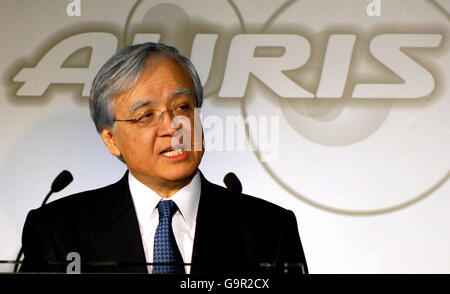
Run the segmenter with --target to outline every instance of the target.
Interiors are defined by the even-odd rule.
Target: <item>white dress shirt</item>
[[[163,198],[151,189],[139,181],[130,172],[128,177],[130,190],[132,197],[139,224],[140,231],[147,263],[153,263],[154,239],[157,227],[159,223],[159,213],[157,207],[160,200],[173,200],[176,204],[178,208],[172,219],[172,227],[177,244],[183,259],[184,263],[191,263],[196,224],[196,220],[201,190],[201,180],[198,170],[190,183],[182,188],[169,198]],[[190,273],[190,266],[185,266],[186,273]],[[152,266],[148,266],[148,272],[152,273]]]

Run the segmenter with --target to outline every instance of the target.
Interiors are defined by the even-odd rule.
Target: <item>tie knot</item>
[[[159,218],[160,220],[164,218],[171,220],[172,216],[174,215],[178,208],[174,201],[170,200],[164,200],[166,201],[161,201],[159,202],[157,208],[158,206]]]

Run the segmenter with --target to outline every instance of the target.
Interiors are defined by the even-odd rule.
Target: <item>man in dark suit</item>
[[[201,107],[203,99],[201,83],[191,62],[172,47],[161,44],[145,43],[124,48],[108,60],[94,79],[90,100],[91,115],[108,150],[127,165],[128,170],[119,182],[109,186],[63,198],[29,213],[24,227],[22,239],[24,256],[21,272],[65,271],[66,256],[71,252],[77,252],[81,258],[83,272],[209,273],[247,273],[292,271],[308,272],[294,214],[271,203],[209,183],[198,169],[204,151],[203,136],[196,109]],[[154,263],[147,267],[145,263]]]

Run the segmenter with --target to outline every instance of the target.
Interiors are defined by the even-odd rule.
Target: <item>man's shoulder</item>
[[[290,211],[280,206],[266,200],[259,198],[255,196],[242,193],[238,193],[233,191],[229,189],[213,183],[208,182],[208,189],[215,195],[210,195],[216,198],[218,205],[222,205],[225,207],[233,207],[235,210],[242,211],[246,214],[257,216],[279,216],[288,214],[292,213]]]
[[[210,209],[214,212],[210,217],[216,219],[223,220],[226,225],[230,227],[238,228],[237,231],[244,232],[247,236],[268,242],[277,242],[285,232],[289,231],[289,234],[298,234],[295,215],[292,211],[268,201],[251,195],[235,192],[221,186],[212,183],[207,186],[208,190],[204,197],[211,199],[208,205],[202,206],[206,209]]]
[[[42,207],[32,210],[33,213],[45,216],[49,216],[53,217],[58,216],[66,218],[69,217],[73,217],[77,215],[83,216],[87,216],[94,211],[98,211],[113,199],[113,198],[118,196],[122,188],[120,184],[123,179],[106,186],[71,194],[50,202]]]

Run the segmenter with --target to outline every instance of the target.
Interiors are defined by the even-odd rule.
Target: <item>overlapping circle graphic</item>
[[[267,34],[286,33],[303,35],[310,43],[312,53],[307,63],[301,68],[284,74],[312,93],[316,91],[322,69],[328,38],[334,34],[355,34],[356,38],[348,77],[342,99],[289,99],[276,96],[270,89],[255,78],[250,78],[246,95],[241,101],[242,115],[247,116],[279,116],[280,123],[278,160],[271,162],[260,161],[266,171],[288,192],[310,205],[330,212],[351,215],[372,215],[390,212],[406,207],[423,199],[449,179],[450,121],[450,105],[447,85],[444,78],[450,76],[448,33],[448,13],[432,1],[407,1],[383,2],[382,16],[369,18],[366,13],[367,1],[356,1],[351,5],[343,5],[341,1],[286,1],[277,6],[270,15],[261,17],[259,26],[249,26],[239,8],[233,1],[137,1],[131,11],[125,28],[124,39],[129,43],[134,34],[142,32],[160,32],[162,42],[177,46],[188,57],[195,33],[215,33],[219,35],[206,88],[206,99],[227,99],[215,97],[221,85],[230,39],[238,33],[256,33]],[[383,99],[355,99],[351,97],[352,88],[358,83],[403,83],[402,79],[378,62],[370,53],[369,42],[373,37],[385,33],[437,33],[443,36],[440,48],[401,50],[431,73],[435,80],[435,89],[429,96],[415,100]],[[256,148],[255,130],[249,127],[248,138]],[[255,156],[262,157],[257,150]],[[219,16],[213,11],[221,11]]]

